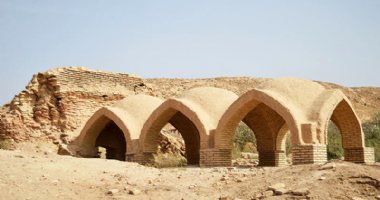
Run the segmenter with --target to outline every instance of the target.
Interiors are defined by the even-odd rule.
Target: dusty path
[[[41,154],[18,151],[8,151],[0,150],[0,199],[19,199],[23,200],[46,199],[183,199],[218,199],[222,197],[228,197],[232,199],[253,199],[257,198],[274,199],[351,199],[355,198],[374,199],[380,194],[380,165],[370,166],[360,165],[343,162],[336,162],[333,169],[320,170],[320,166],[312,165],[275,168],[247,168],[243,169],[211,168],[201,168],[193,167],[183,168],[159,169],[142,166],[137,164],[110,160],[94,159],[83,159],[56,155],[52,153]],[[278,196],[272,196],[273,191],[267,191],[268,186],[283,182],[285,190],[300,190],[304,188],[310,192],[305,196],[298,197],[290,193]]]

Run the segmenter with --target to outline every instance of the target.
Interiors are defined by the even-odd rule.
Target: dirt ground
[[[67,156],[59,156],[54,153],[44,152],[8,151],[0,149],[0,199],[18,199],[23,200],[46,199],[182,199],[314,199],[375,199],[380,197],[380,165],[361,165],[338,161],[321,166],[313,165],[278,167],[231,168],[207,168],[191,167],[158,169],[144,166],[138,164],[113,160],[76,158]],[[281,195],[275,195],[268,187],[276,184],[281,188],[274,190],[277,194],[286,193]]]

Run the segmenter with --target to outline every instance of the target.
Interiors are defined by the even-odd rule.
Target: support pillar
[[[284,151],[272,150],[266,151],[259,151],[259,166],[282,166],[286,165],[286,156]]]
[[[374,155],[374,148],[368,147],[361,147],[357,148],[345,148],[344,151],[344,160],[349,162],[360,163],[366,163],[371,164],[375,162]]]
[[[200,150],[200,161],[199,165],[202,167],[224,167],[231,166],[231,149],[202,149],[204,150]]]
[[[153,153],[147,152],[146,153],[142,153],[128,154],[126,156],[126,161],[131,162],[136,162],[140,164],[146,164],[152,162],[154,158],[153,155]]]
[[[275,153],[276,165],[274,166],[284,166],[288,165],[287,160],[286,154],[284,150],[283,152],[282,150],[280,151],[276,151]]]
[[[326,162],[327,162],[327,147],[326,145],[318,144],[309,144],[305,145],[299,145],[292,148],[293,163],[294,165],[301,164],[322,164]]]

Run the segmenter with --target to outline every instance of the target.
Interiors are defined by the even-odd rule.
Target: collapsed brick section
[[[147,88],[142,79],[128,74],[96,71],[83,68],[59,68],[36,74],[22,92],[16,96],[10,103],[5,105],[0,111],[0,140],[11,139],[17,142],[35,139],[48,138],[55,139],[59,133],[69,133],[73,132],[83,124],[95,111],[101,107],[113,104],[116,101],[133,94],[144,92],[149,93],[149,88]]]

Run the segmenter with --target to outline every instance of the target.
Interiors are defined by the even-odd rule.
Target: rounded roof
[[[140,125],[144,123],[147,118],[152,112],[154,110],[164,101],[160,99],[159,98],[147,95],[141,94],[137,94],[139,95],[135,95],[127,97],[122,100],[116,102],[112,105],[108,107],[111,107],[118,108],[128,113],[133,116],[134,121],[140,124]]]
[[[313,109],[315,102],[326,90],[322,85],[313,81],[297,78],[277,78],[265,82],[259,85],[256,89],[263,91],[269,95],[270,95],[289,107],[298,117],[296,118],[307,119],[309,114]]]
[[[184,92],[183,94],[173,99],[180,101],[191,108],[193,108],[198,114],[203,115],[208,115],[206,116],[199,116],[206,122],[213,128],[216,128],[218,122],[221,117],[228,108],[238,97],[235,93],[224,89],[212,87],[196,87]]]
[[[94,113],[86,123],[81,132],[78,138],[80,143],[86,143],[86,138],[90,138],[91,142],[95,141],[93,136],[88,134],[99,134],[99,128],[101,128],[100,124],[104,125],[108,121],[114,121],[122,130],[126,138],[127,143],[134,139],[138,139],[140,135],[141,130],[145,122],[153,111],[163,102],[161,99],[154,97],[140,94],[127,97],[125,99],[115,102],[113,105],[100,108]]]
[[[116,108],[122,112],[122,121],[129,127],[131,139],[138,139],[142,128],[145,122],[153,111],[162,104],[163,100],[159,99],[159,98],[142,94],[130,96],[122,100],[115,102],[113,105],[109,106],[111,110],[116,110],[112,108]]]

